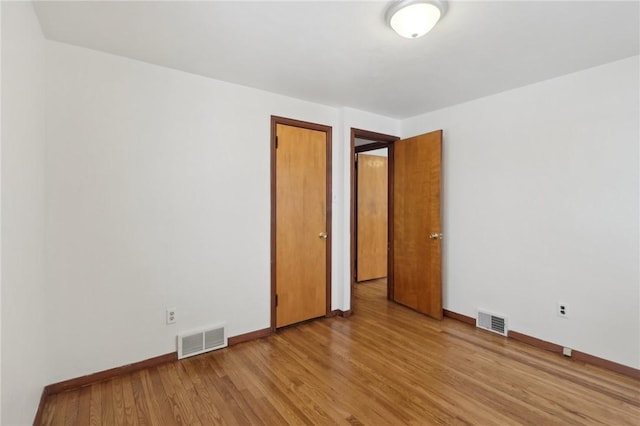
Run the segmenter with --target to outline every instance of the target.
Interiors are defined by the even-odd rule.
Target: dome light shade
[[[394,3],[388,10],[386,15],[387,21],[391,28],[402,37],[411,38],[417,38],[422,36],[431,30],[436,24],[444,13],[443,3],[436,0],[403,0]]]

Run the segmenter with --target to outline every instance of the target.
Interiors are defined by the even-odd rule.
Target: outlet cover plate
[[[566,303],[558,302],[557,305],[557,309],[556,311],[558,316],[564,318],[568,318],[568,313],[569,309],[567,304]]]
[[[172,308],[167,308],[166,311],[166,323],[168,324],[172,324],[176,323],[176,308],[174,307]]]

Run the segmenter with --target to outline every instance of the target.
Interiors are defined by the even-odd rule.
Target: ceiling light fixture
[[[403,37],[410,38],[418,38],[430,31],[444,14],[445,10],[445,2],[437,0],[401,0],[393,3],[389,8],[386,14],[386,18],[387,22],[396,33]]]

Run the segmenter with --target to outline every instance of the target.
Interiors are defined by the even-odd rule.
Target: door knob
[[[443,236],[442,233],[431,233],[429,236],[430,239],[435,240],[442,240]]]
[[[318,237],[322,239],[326,239],[328,238],[328,234],[325,232],[320,232],[318,236]]]

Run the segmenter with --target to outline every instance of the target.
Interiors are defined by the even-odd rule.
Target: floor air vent
[[[227,340],[224,323],[198,330],[182,333],[178,335],[178,358],[180,359],[210,351],[217,349],[223,348],[227,346]]]
[[[479,310],[476,323],[477,327],[491,331],[502,335],[507,336],[508,332],[507,327],[507,318],[484,311]]]

